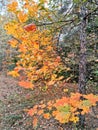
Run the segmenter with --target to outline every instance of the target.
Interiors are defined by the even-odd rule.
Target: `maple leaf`
[[[50,119],[50,114],[49,113],[45,113],[44,115],[43,113],[43,117],[46,119]]]
[[[34,42],[32,43],[34,48],[37,49],[39,49],[39,44],[36,42]]]
[[[50,101],[47,103],[47,107],[50,111],[52,109],[53,105],[52,101]]]
[[[23,87],[27,89],[29,88],[33,89],[34,86],[31,82],[22,80],[21,82],[20,80],[19,84],[18,82],[19,86]]]
[[[75,122],[73,123],[77,123],[79,121],[79,117],[72,115],[70,119],[70,121]]]
[[[20,76],[18,72],[16,71],[10,71],[9,73],[8,71],[8,75],[10,75],[14,77],[19,77]]]
[[[18,8],[18,3],[15,1],[11,2],[13,3],[7,5],[9,11],[14,12],[16,12],[17,6]]]
[[[32,31],[32,32],[36,31],[37,28],[35,24],[34,23],[30,23],[32,24],[29,24],[25,26],[24,25],[24,29],[28,32]]]
[[[14,39],[12,39],[8,41],[8,45],[9,43],[13,48],[16,47],[17,43],[18,45],[18,41]]]
[[[20,23],[26,22],[28,19],[28,18],[27,14],[22,11],[18,13],[17,16],[19,20]]]
[[[55,119],[59,121],[61,123],[68,123],[70,118],[70,113],[60,112],[59,112],[55,115]]]
[[[32,124],[33,122],[33,128],[36,128],[38,123],[38,121],[37,117],[34,117]]]
[[[28,50],[26,48],[25,45],[21,44],[20,44],[19,46],[19,50],[24,53]]]
[[[32,109],[28,110],[28,114],[31,116],[32,116],[37,113],[37,108],[30,108]]]
[[[92,104],[93,105],[95,106],[97,101],[98,101],[98,96],[94,95],[91,93],[92,94],[84,95],[84,98],[88,99]]]
[[[90,109],[87,105],[87,108],[85,105],[83,108],[82,106],[82,110],[81,114],[83,115],[89,112],[90,110]]]
[[[64,106],[67,102],[68,104],[69,98],[65,97],[62,97],[62,99],[58,99],[55,104],[55,107],[60,106]]]
[[[39,115],[43,114],[44,110],[40,110],[36,113]]]
[[[44,104],[42,104],[38,106],[42,109],[46,107],[46,105]]]
[[[50,86],[54,84],[56,82],[52,80],[46,83],[48,84],[46,85]]]
[[[76,100],[77,101],[81,99],[79,98],[83,95],[81,94],[77,92],[78,93],[71,93],[71,100],[74,100],[72,101]]]

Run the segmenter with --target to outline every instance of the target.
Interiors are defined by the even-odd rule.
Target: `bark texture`
[[[83,94],[87,93],[86,92],[86,43],[87,45],[86,36],[86,27],[87,21],[85,15],[86,17],[86,9],[84,4],[81,8],[81,15],[80,13],[81,17],[80,34],[80,54],[79,69],[79,92]]]
[[[86,94],[86,62],[87,64],[86,57],[86,43],[87,45],[86,36],[86,27],[87,25],[86,12],[87,14],[86,10],[86,6],[85,5],[87,4],[84,3],[81,8],[81,13],[80,14],[81,18],[80,33],[80,54],[79,69],[79,92],[82,94]],[[81,114],[81,110],[80,109],[79,119],[79,123],[78,128],[81,130],[83,130],[85,127],[85,116]],[[82,97],[80,98],[83,100],[84,100]]]

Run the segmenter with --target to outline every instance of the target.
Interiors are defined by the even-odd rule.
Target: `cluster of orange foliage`
[[[8,72],[8,74],[13,76],[14,77],[20,77],[19,85],[25,88],[28,88],[33,89],[36,82],[42,83],[39,85],[49,86],[62,79],[62,77],[57,77],[57,72],[59,72],[63,69],[65,69],[63,65],[59,56],[57,56],[55,49],[55,42],[53,42],[51,32],[49,29],[41,29],[37,27],[34,23],[30,23],[29,20],[32,16],[33,19],[39,19],[39,11],[40,7],[37,3],[29,1],[30,0],[24,0],[24,3],[21,11],[18,7],[18,3],[16,2],[12,2],[12,3],[8,5],[8,10],[12,12],[15,16],[15,19],[9,22],[5,25],[5,29],[9,35],[13,35],[13,38],[7,42],[18,51],[18,56],[17,56],[19,60],[17,61],[16,66],[13,71]],[[98,96],[94,96],[93,94],[83,95],[82,95],[78,93],[74,93],[69,97],[62,97],[62,98],[55,101],[51,101],[46,104],[42,104],[34,106],[32,109],[28,110],[28,114],[34,117],[33,124],[35,128],[37,124],[38,119],[37,121],[36,115],[43,115],[43,117],[48,119],[52,116],[56,119],[61,123],[66,123],[70,122],[77,123],[79,119],[78,115],[80,110],[81,114],[85,114],[89,112],[91,106],[95,106],[96,102],[97,100],[98,102]],[[81,95],[85,100],[80,100]],[[48,113],[43,112],[47,108],[48,112]]]
[[[52,85],[56,82],[62,79],[64,77],[57,77],[57,75],[56,73],[61,70],[65,68],[64,67],[59,56],[57,56],[55,49],[55,42],[53,42],[52,38],[51,31],[47,29],[41,29],[37,27],[34,23],[27,23],[30,17],[34,16],[32,17],[38,18],[38,12],[39,6],[34,2],[30,2],[30,3],[26,0],[25,3],[22,8],[23,8],[23,11],[19,10],[17,2],[13,2],[10,4],[8,6],[9,11],[12,11],[16,17],[15,20],[13,20],[9,22],[5,25],[5,28],[8,34],[12,35],[13,37],[12,39],[7,42],[13,47],[16,48],[19,53],[17,57],[19,59],[14,70],[9,72],[8,74],[13,76],[14,77],[21,77],[21,73],[22,75],[24,72],[25,78],[25,79],[19,82],[19,85],[25,88],[31,88],[33,89],[35,83],[38,82],[43,82],[43,86],[48,86]],[[26,9],[26,13],[25,11]]]
[[[92,95],[94,94],[83,95],[79,93],[71,93],[71,96],[67,97],[62,97],[62,98],[55,101],[50,101],[46,104],[35,105],[34,107],[28,110],[28,113],[29,115],[34,117],[34,121],[36,119],[37,121],[36,123],[34,122],[33,123],[34,128],[36,125],[37,127],[38,119],[37,117],[40,115],[42,115],[44,118],[49,119],[52,117],[57,120],[61,123],[66,123],[70,122],[77,123],[79,120],[79,114],[83,115],[89,113],[90,109],[92,106],[96,106],[96,102],[98,101],[98,96]],[[86,100],[82,100],[81,97],[85,99]]]

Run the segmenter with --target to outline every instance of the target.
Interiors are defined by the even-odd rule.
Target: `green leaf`
[[[62,107],[63,106],[58,107],[58,109],[59,111],[67,113],[70,112],[70,107],[67,103],[66,105]]]
[[[91,104],[89,100],[84,100],[83,102],[82,100],[83,106],[91,106]]]

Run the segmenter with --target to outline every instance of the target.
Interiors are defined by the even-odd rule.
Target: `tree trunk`
[[[81,15],[80,13],[81,17],[80,34],[80,54],[79,69],[79,91],[81,94],[85,94],[86,92],[86,42],[87,44],[86,39],[86,25],[87,21],[85,15],[86,17],[86,9],[84,4],[81,8]]]
[[[86,4],[85,2],[81,8],[81,12],[80,13],[81,18],[80,33],[80,54],[79,69],[79,92],[82,94],[86,94],[86,61],[87,63],[86,58],[86,42],[87,44],[86,37],[86,26],[87,22],[86,17],[86,9],[85,4]],[[85,124],[85,116],[83,115],[81,115],[81,111],[80,109],[79,119],[79,123],[78,128],[82,130],[82,128],[83,130],[85,126],[84,122]],[[83,99],[82,98],[81,96],[81,99],[82,100],[85,100]]]

